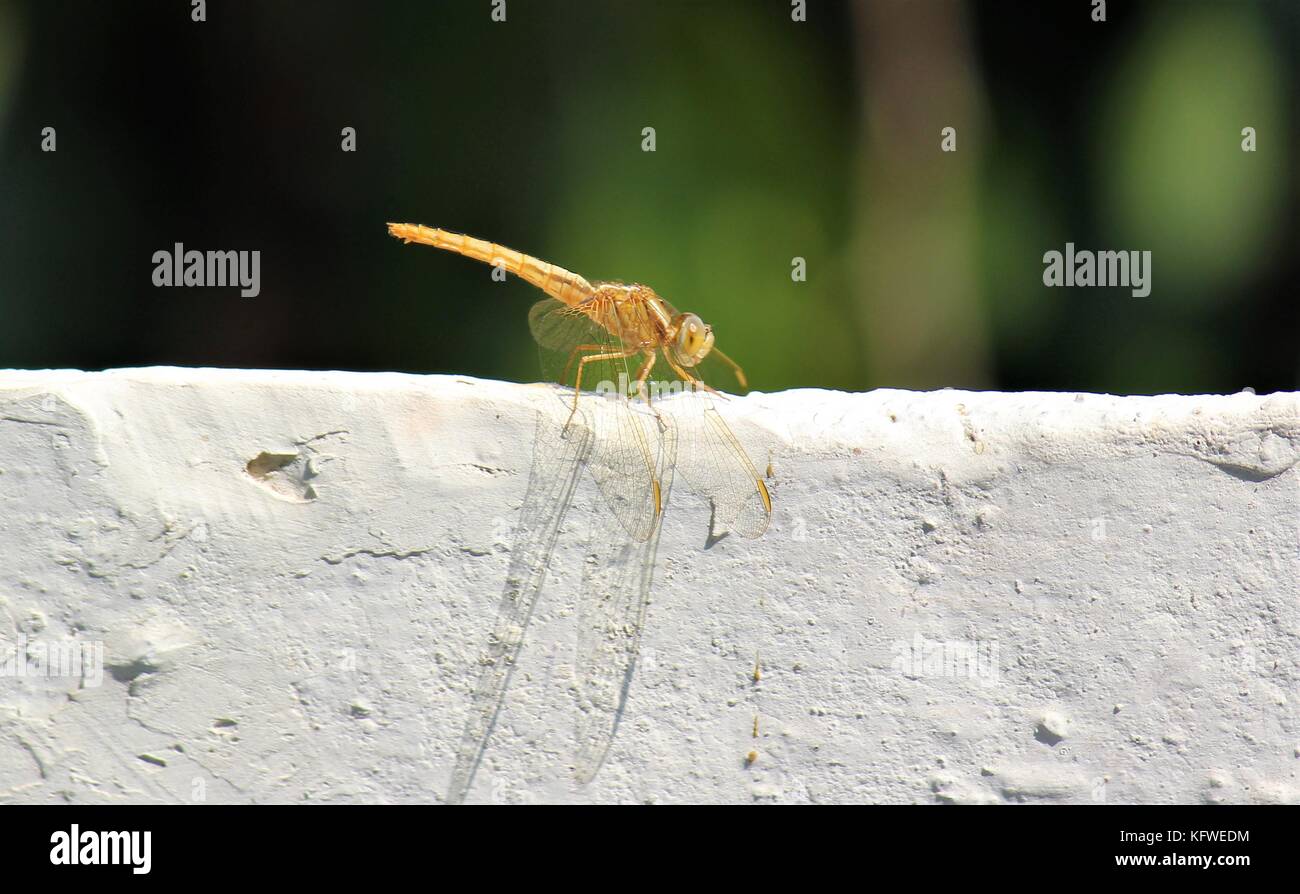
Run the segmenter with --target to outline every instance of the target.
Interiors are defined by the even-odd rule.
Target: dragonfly
[[[768,488],[712,401],[726,397],[704,378],[749,387],[742,368],[715,345],[714,331],[696,313],[682,313],[648,286],[611,281],[590,282],[574,272],[489,241],[419,224],[389,223],[388,233],[404,242],[427,245],[480,261],[525,280],[548,296],[531,307],[529,322],[546,378],[556,387],[563,408],[539,415],[532,468],[497,617],[483,660],[447,800],[463,801],[486,749],[535,603],[543,587],[550,556],[582,468],[589,470],[617,524],[594,522],[579,600],[579,691],[581,708],[575,776],[581,785],[594,779],[613,741],[637,657],[653,573],[662,517],[676,471],[712,507],[711,538],[731,533],[753,539],[766,531],[773,506]]]

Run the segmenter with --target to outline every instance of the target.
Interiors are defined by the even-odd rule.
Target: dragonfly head
[[[673,321],[677,333],[671,343],[675,361],[683,366],[693,367],[703,360],[712,350],[714,343],[714,335],[711,327],[704,323],[698,315],[691,313],[677,314]]]

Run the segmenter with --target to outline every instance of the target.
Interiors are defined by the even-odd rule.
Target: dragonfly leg
[[[569,356],[561,378],[561,384],[568,384],[568,377],[573,365],[575,359],[580,352],[587,351],[602,351],[606,349],[606,345],[596,344],[579,344],[572,349]]]
[[[645,350],[645,360],[637,372],[636,385],[636,393],[642,397],[655,416],[659,424],[663,428],[663,418],[658,409],[652,405],[650,395],[646,384],[657,358],[657,352],[653,348]]]
[[[645,401],[648,408],[650,404],[650,391],[646,389],[646,379],[650,377],[650,370],[654,369],[655,351],[646,351],[646,360],[637,371],[637,394],[641,395],[641,399]]]
[[[698,389],[702,389],[724,398],[726,397],[709,385],[691,374],[675,362],[666,354],[665,358],[675,372],[683,378],[689,384]]]
[[[714,346],[712,353],[731,367],[742,389],[748,389],[747,379],[742,369],[735,361]]]
[[[637,353],[637,349],[618,352],[611,352],[587,355],[579,359],[574,388],[575,392],[573,407],[565,426],[566,430],[576,413],[581,390],[581,381],[585,365],[590,362],[623,359],[633,356]]]

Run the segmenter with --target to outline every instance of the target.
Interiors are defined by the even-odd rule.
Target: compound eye
[[[685,314],[680,325],[678,338],[680,350],[689,357],[695,355],[703,344],[706,336],[706,327],[700,318],[694,314]]]

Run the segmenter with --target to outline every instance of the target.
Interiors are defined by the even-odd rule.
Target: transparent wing
[[[628,538],[605,512],[597,512],[594,519],[578,604],[578,695],[577,752],[574,772],[578,784],[590,783],[603,764],[615,736],[626,701],[638,656],[660,535],[661,515],[648,538],[640,542]],[[661,482],[665,505],[672,485],[677,443],[676,431],[670,426],[661,426],[653,415],[634,413],[634,418],[645,425],[652,442],[656,444],[655,468]]]
[[[670,414],[679,430],[678,467],[690,490],[712,504],[714,514],[713,525],[715,534],[732,531],[750,539],[764,534],[770,520],[771,508],[770,494],[743,447],[717,409],[727,397],[695,386],[696,381],[722,392],[743,392],[748,387],[737,367],[716,350],[696,366],[680,370],[661,358],[655,367],[648,387],[655,407]],[[675,315],[677,310],[665,300],[668,313]]]
[[[499,711],[537,599],[543,587],[561,524],[570,506],[583,460],[588,456],[593,438],[589,423],[581,414],[568,423],[557,411],[538,414],[534,456],[525,499],[514,534],[510,562],[495,624],[487,645],[471,702],[470,711],[461,739],[446,800],[457,804],[464,800],[487,745]]]
[[[680,432],[678,469],[690,490],[711,503],[713,508],[713,527],[715,534],[731,531],[748,538],[758,537],[767,529],[771,512],[770,494],[742,446],[718,411],[717,404],[721,399],[705,392],[689,391],[661,401],[658,409],[670,415]]]
[[[565,387],[557,393],[570,409],[581,404],[592,422],[594,441],[588,467],[620,525],[634,541],[646,541],[655,529],[662,504],[661,489],[644,426],[635,416],[626,397],[627,383],[633,381],[642,357],[629,353],[619,340],[581,311],[583,306],[572,308],[550,298],[534,305],[529,315],[530,330],[538,344],[543,371],[547,380]],[[576,404],[574,387],[578,384],[582,387]]]

